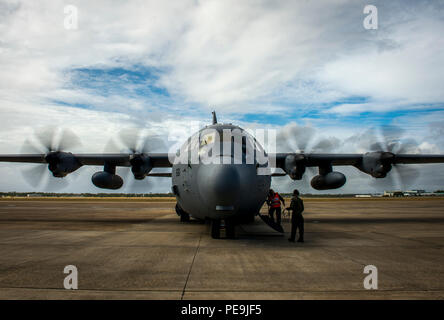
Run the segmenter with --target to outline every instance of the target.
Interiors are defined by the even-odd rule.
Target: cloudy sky
[[[378,29],[369,31],[363,27],[365,1],[354,0],[320,1],[145,1],[24,1],[0,0],[0,153],[17,153],[33,132],[49,125],[72,129],[83,143],[72,152],[102,152],[109,141],[121,129],[134,127],[157,132],[167,140],[170,132],[189,132],[191,127],[202,126],[211,121],[211,110],[217,110],[219,121],[235,123],[248,128],[274,128],[280,137],[298,136],[300,132],[312,132],[310,143],[303,144],[307,152],[323,140],[323,151],[340,152],[364,152],[378,135],[380,126],[393,125],[403,129],[401,139],[408,141],[411,152],[444,153],[444,36],[444,3],[440,1],[372,1],[378,10]],[[353,168],[339,168],[348,176],[348,183],[338,192],[371,192],[400,187],[399,179],[379,182]],[[1,163],[0,168],[0,191],[41,191],[41,187],[30,187],[23,178],[22,171],[31,165]],[[418,179],[405,187],[432,190],[443,188],[444,165],[417,166]],[[81,168],[64,192],[102,192],[90,183],[90,176],[101,168]],[[304,191],[314,191],[302,183],[295,183],[287,177],[274,180],[274,187],[283,192],[299,185]],[[167,192],[170,188],[169,178],[157,178],[148,184],[150,192]],[[300,142],[281,141],[278,145],[282,152],[300,146]],[[73,28],[72,12],[68,4],[77,8],[77,28]],[[186,134],[175,134],[178,140],[185,140]]]

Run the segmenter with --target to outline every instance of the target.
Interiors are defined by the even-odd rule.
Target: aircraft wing
[[[58,155],[62,161],[64,157],[71,157],[76,160],[81,166],[86,165],[105,165],[105,163],[117,166],[123,166],[127,167],[132,166],[131,162],[134,158],[134,154],[73,154],[65,152],[53,152],[49,154],[16,154],[0,155],[0,162],[10,162],[33,163],[51,163],[51,154],[56,161]],[[168,153],[149,153],[144,155],[150,160],[153,168],[157,167],[162,168],[170,167],[173,165],[169,162]]]
[[[435,163],[444,163],[444,155],[432,155],[410,154],[397,154],[396,156],[395,154],[395,159],[394,163],[397,164],[416,164]]]
[[[444,163],[444,154],[397,154],[390,152],[378,151],[361,154],[356,154],[298,153],[285,153],[269,154],[269,158],[275,156],[277,168],[281,168],[292,180],[301,180],[307,167],[319,167],[319,175],[313,178],[311,182],[312,187],[318,190],[323,190],[339,188],[345,184],[346,178],[342,173],[333,171],[333,166],[344,166],[348,165],[353,166],[361,171],[370,175],[375,178],[385,178],[393,167],[400,175],[404,174],[399,170],[399,165],[412,164]]]
[[[321,166],[327,163],[329,163],[334,166],[339,166],[350,165],[355,166],[361,164],[365,158],[371,156],[373,157],[390,158],[389,161],[393,164],[414,164],[437,163],[444,163],[444,154],[393,154],[389,152],[369,152],[371,153],[359,154],[336,154],[318,153],[320,154],[312,153],[279,153],[275,154],[277,167],[284,169],[286,160],[288,156],[296,158],[300,162],[305,162],[307,167],[312,167]]]
[[[400,165],[411,164],[444,163],[444,154],[433,155],[425,154],[396,154],[389,152],[378,151],[361,154],[301,153],[285,153],[269,154],[269,157],[275,156],[277,168],[281,168],[285,172],[270,174],[274,176],[288,175],[292,179],[301,180],[307,167],[319,167],[319,174],[311,182],[312,187],[319,190],[333,189],[338,188],[345,184],[346,178],[342,173],[333,171],[333,166],[343,166],[348,165],[353,166],[375,178],[384,178],[393,167],[398,171]],[[135,179],[142,179],[147,176],[156,177],[171,177],[171,173],[151,173],[152,168],[170,168],[173,164],[168,160],[175,157],[166,153],[149,153],[135,154],[121,153],[99,154],[73,154],[69,152],[55,151],[44,154],[18,154],[0,155],[0,162],[11,162],[34,163],[47,165],[49,169],[55,177],[63,177],[85,165],[103,166],[103,171],[97,172],[92,179],[94,184],[101,188],[118,189],[123,183],[122,179],[116,175],[116,166],[131,167]]]
[[[3,162],[13,162],[32,163],[46,163],[45,158],[45,154],[26,154],[21,155],[17,154],[9,154],[5,155],[0,155],[0,161]]]
[[[171,177],[171,173],[151,173],[152,168],[165,168],[172,167],[167,153],[146,153],[130,154],[126,153],[106,154],[73,154],[69,152],[57,151],[53,151],[45,154],[18,154],[0,155],[0,162],[16,162],[41,164],[41,168],[36,168],[29,173],[33,176],[31,184],[36,183],[35,176],[38,176],[37,181],[41,180],[44,175],[47,174],[46,167],[51,171],[54,177],[62,178],[75,171],[84,165],[103,166],[103,171],[96,172],[92,177],[92,181],[95,186],[106,189],[119,189],[123,184],[123,179],[116,174],[116,166],[130,167],[135,179],[141,180],[148,176],[153,177]]]

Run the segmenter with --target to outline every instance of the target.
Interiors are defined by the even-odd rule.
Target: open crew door
[[[281,225],[278,224],[270,218],[271,217],[267,215],[263,215],[259,214],[259,216],[262,220],[265,223],[273,229],[278,232],[283,233],[284,233],[284,231]]]

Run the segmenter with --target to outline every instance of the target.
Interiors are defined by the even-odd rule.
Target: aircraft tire
[[[235,225],[234,221],[230,220],[226,220],[225,222],[226,234],[226,238],[230,239],[234,239],[235,237]]]
[[[189,214],[183,211],[182,212],[180,216],[180,221],[183,222],[188,222],[190,221],[190,217]]]
[[[221,221],[216,219],[212,219],[214,220],[211,220],[211,237],[214,239],[220,239],[220,233]]]
[[[190,215],[187,213],[176,203],[175,210],[177,214],[180,218],[181,223],[182,222],[186,222],[190,221]]]
[[[175,208],[176,214],[180,217],[182,209],[180,207],[176,202]]]

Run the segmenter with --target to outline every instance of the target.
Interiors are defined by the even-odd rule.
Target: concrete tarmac
[[[306,199],[305,204],[305,243],[289,243],[287,239],[290,228],[288,219],[284,218],[283,225],[287,233],[283,236],[275,232],[257,218],[254,224],[237,226],[237,240],[211,239],[208,226],[197,221],[182,224],[174,211],[175,202],[82,200],[52,201],[0,200],[0,299],[444,299],[444,199],[427,199],[376,200],[368,199]],[[378,271],[378,290],[368,290],[363,287],[365,265],[375,265]],[[78,290],[65,290],[63,284],[66,275],[63,271],[66,265],[75,265],[78,270]]]

